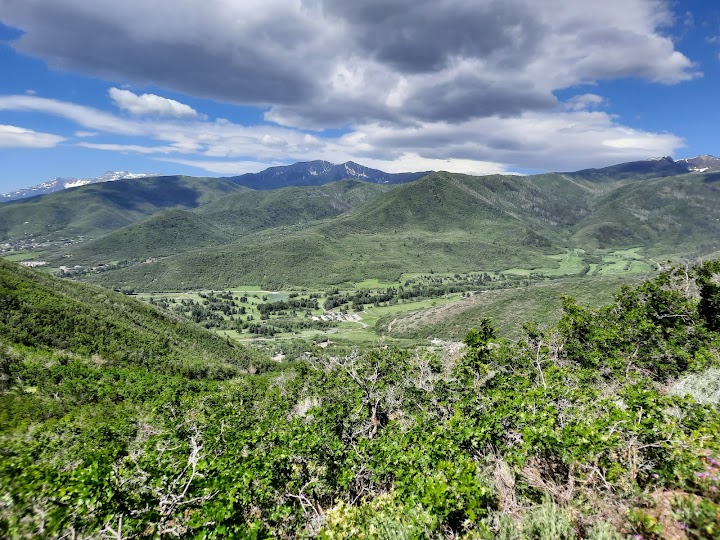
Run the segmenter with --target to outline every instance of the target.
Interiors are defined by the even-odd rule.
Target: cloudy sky
[[[720,155],[716,126],[720,125],[720,4],[697,0],[242,0],[0,0],[0,192],[61,176],[90,177],[110,169],[217,176],[256,171],[272,165],[319,159],[338,163],[350,160],[391,172],[436,169],[475,173],[571,170],[664,155],[684,157],[707,153]]]

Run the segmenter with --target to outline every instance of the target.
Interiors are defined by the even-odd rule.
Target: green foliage
[[[698,283],[700,295],[699,313],[704,320],[707,327],[714,331],[720,330],[720,261],[715,261],[706,264],[698,270]]]
[[[696,351],[716,351],[718,334],[707,328],[699,313],[692,272],[674,271],[624,293],[609,307],[589,310],[569,301],[560,326],[526,325],[523,340],[500,339],[487,319],[469,333],[462,356],[378,347],[340,356],[313,354],[276,372],[250,376],[239,370],[241,349],[194,330],[124,296],[50,278],[8,263],[0,263],[4,325],[0,329],[0,535],[4,538],[163,538],[397,538],[618,539],[605,520],[650,539],[665,534],[664,522],[649,502],[659,494],[678,493],[677,518],[696,539],[716,536],[720,442],[720,410],[685,396],[668,393],[664,381],[689,374]],[[91,313],[95,330],[79,315]],[[143,360],[134,351],[151,351]],[[76,339],[65,326],[79,329]],[[194,369],[177,368],[187,361]]]
[[[566,314],[559,324],[559,330],[565,341],[565,349],[569,358],[584,367],[604,370],[610,377],[633,368],[645,370],[658,380],[667,380],[684,372],[702,350],[702,345],[705,341],[705,332],[696,322],[699,318],[695,300],[684,294],[683,289],[687,287],[686,278],[677,271],[663,273],[657,278],[634,289],[626,287],[618,294],[614,305],[596,310],[592,310],[578,306],[572,299],[566,299],[563,306]]]
[[[329,511],[323,528],[318,536],[322,539],[331,540],[348,540],[353,539],[364,540],[375,539],[404,540],[428,538],[433,524],[433,520],[430,513],[419,508],[410,508],[399,505],[393,496],[389,494],[383,494],[358,506],[354,506],[341,502]]]
[[[687,499],[677,502],[676,507],[676,516],[682,524],[682,528],[685,532],[690,540],[698,540],[702,539],[713,540],[720,539],[720,505],[710,500],[702,498],[697,502]]]

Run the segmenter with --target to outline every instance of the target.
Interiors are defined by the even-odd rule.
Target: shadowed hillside
[[[195,208],[217,198],[245,189],[232,183],[218,179],[175,176],[129,179],[107,183],[93,184],[33,198],[0,204],[0,239],[22,240],[33,237],[39,240],[54,240],[81,236],[93,238],[128,225],[163,210]]]

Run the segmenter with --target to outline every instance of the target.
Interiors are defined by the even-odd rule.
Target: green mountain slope
[[[208,377],[225,378],[239,374],[251,366],[262,366],[267,363],[261,356],[241,346],[231,344],[197,326],[160,311],[137,300],[118,293],[84,284],[60,280],[0,259],[0,340],[3,346],[19,346],[52,352],[68,358],[76,356],[90,358],[99,365],[137,367],[170,375],[181,375],[193,378]]]
[[[720,183],[712,181],[712,175],[688,174],[680,176],[657,178],[622,186],[598,198],[594,203],[591,215],[577,225],[573,239],[577,244],[605,248],[641,246],[657,255],[683,254],[688,255],[694,253],[701,255],[720,249]]]
[[[112,260],[139,259],[169,255],[200,246],[211,246],[231,242],[233,236],[215,226],[210,220],[189,211],[176,209],[165,211],[107,234],[99,238],[82,244],[73,250],[72,260],[80,260],[84,262],[96,262]]]
[[[274,190],[260,191],[250,190],[227,196],[197,209],[196,213],[209,219],[217,226],[234,233],[244,233],[273,227],[300,224],[336,216],[348,211],[393,189],[396,186],[385,184],[373,184],[356,180],[344,180],[315,187],[292,187]]]
[[[583,304],[599,306],[611,301],[623,285],[635,284],[646,278],[645,274],[624,274],[615,276],[594,276],[590,279],[584,277],[553,280],[531,286],[483,291],[460,301],[381,319],[376,328],[381,332],[395,337],[422,338],[462,339],[467,334],[467,328],[477,327],[483,319],[490,318],[499,326],[502,335],[515,338],[523,334],[522,325],[530,321],[541,321],[546,325],[556,323],[562,315],[562,296],[571,296]]]
[[[291,285],[331,284],[374,278],[395,280],[404,272],[459,272],[474,269],[500,270],[515,266],[556,264],[545,256],[560,251],[564,245],[563,224],[575,222],[588,212],[587,199],[593,192],[587,187],[554,174],[530,178],[510,176],[475,177],[437,173],[412,183],[402,185],[336,218],[300,226],[269,229],[239,238],[234,244],[185,252],[157,262],[91,275],[90,279],[109,286],[129,286],[145,290],[167,290],[227,286],[241,284],[259,284],[276,287]],[[563,183],[567,185],[565,191],[557,188]]]
[[[222,287],[245,284],[277,287],[347,283],[372,278],[394,280],[405,272],[440,272],[499,271],[511,268],[557,268],[558,261],[547,256],[582,247],[591,258],[593,250],[637,248],[648,257],[692,257],[720,251],[720,185],[712,174],[628,178],[621,173],[615,182],[592,181],[577,175],[553,174],[526,176],[497,175],[478,177],[440,172],[396,187],[348,180],[322,186],[262,191],[234,187],[213,201],[218,191],[192,203],[201,205],[189,211],[159,214],[81,246],[41,254],[56,265],[91,267],[120,260],[131,260],[135,266],[113,268],[86,275],[87,279],[107,286],[156,291]],[[656,174],[659,161],[652,161],[645,176]],[[134,264],[156,257],[161,259],[152,263]]]
[[[593,193],[591,188],[577,182],[571,182],[558,175],[551,174],[526,177],[503,175],[483,176],[479,177],[441,172],[429,175],[415,182],[400,186],[374,203],[365,206],[353,215],[333,225],[351,230],[378,232],[393,228],[414,229],[433,232],[451,230],[481,230],[487,226],[486,234],[498,230],[502,236],[506,227],[516,232],[528,227],[550,230],[557,226],[575,223],[589,213],[588,199]]]
[[[94,264],[111,261],[148,258],[168,255],[235,242],[246,234],[268,228],[311,222],[339,215],[396,187],[351,180],[345,180],[317,187],[285,188],[276,190],[260,191],[243,188],[239,191],[210,202],[190,211],[176,210],[165,211],[107,234],[93,241],[84,243],[70,250],[61,257],[62,264]]]
[[[79,237],[97,237],[107,232],[118,229],[163,210],[195,208],[208,202],[234,192],[247,189],[227,181],[209,178],[198,178],[178,176],[122,180],[108,183],[93,184],[29,199],[0,204],[0,239],[16,241],[32,238],[39,240],[53,240]]]

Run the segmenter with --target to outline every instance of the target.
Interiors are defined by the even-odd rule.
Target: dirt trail
[[[397,322],[398,318],[394,318],[393,321],[389,323],[387,330],[389,333],[392,329],[393,325]]]

